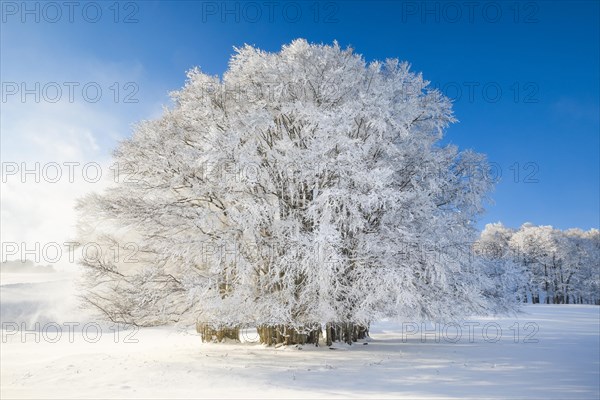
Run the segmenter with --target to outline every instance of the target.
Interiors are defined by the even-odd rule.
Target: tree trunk
[[[197,332],[201,334],[202,342],[222,342],[226,339],[230,339],[234,340],[239,341],[239,327],[226,327],[214,328],[212,325],[203,323],[197,323],[196,328]]]
[[[269,346],[272,345],[282,344],[287,345],[302,344],[313,344],[318,347],[320,335],[321,337],[321,325],[316,323],[311,325],[303,327],[302,329],[296,329],[293,327],[285,325],[262,325],[257,327],[257,332],[261,343]]]
[[[545,304],[549,304],[549,287],[548,280],[547,267],[544,263],[544,282],[545,300]]]
[[[351,323],[326,323],[326,343],[329,347],[335,342],[343,342],[350,345],[358,340],[368,338],[368,326]]]
[[[365,339],[369,337],[369,325],[366,326],[362,325],[355,325],[355,330],[356,328],[357,332],[356,336],[358,340]]]

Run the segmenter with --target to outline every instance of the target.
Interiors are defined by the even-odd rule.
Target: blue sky
[[[600,112],[599,1],[477,1],[469,2],[373,1],[321,2],[309,1],[203,2],[181,1],[105,2],[78,2],[72,11],[59,2],[59,10],[40,2],[6,2],[2,3],[1,65],[2,83],[51,83],[78,82],[74,102],[67,101],[65,91],[57,103],[21,99],[17,93],[2,99],[2,161],[99,160],[106,163],[118,139],[128,136],[135,121],[156,117],[168,102],[167,92],[180,88],[185,82],[185,71],[195,66],[210,74],[223,74],[234,47],[248,43],[273,52],[297,37],[328,44],[336,40],[344,47],[350,45],[368,60],[394,58],[409,61],[414,69],[455,100],[455,113],[460,122],[449,128],[444,142],[485,153],[502,176],[480,225],[500,221],[515,228],[525,222],[562,228],[579,227],[586,229],[599,226]],[[16,185],[3,185],[3,218],[14,222],[27,221],[24,197],[41,195],[40,189],[22,190]],[[97,82],[104,91],[101,100],[95,103],[83,99],[79,88],[88,82]],[[138,103],[123,103],[127,82],[134,82],[137,92],[130,97]],[[32,225],[51,231],[51,225],[38,221]],[[54,202],[71,206],[55,192]],[[68,198],[79,190],[60,190]],[[117,81],[120,91],[115,97],[113,83]],[[36,218],[46,219],[50,208]],[[20,227],[23,237],[27,237],[26,228]]]

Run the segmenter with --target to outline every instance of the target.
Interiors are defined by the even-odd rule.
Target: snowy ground
[[[519,316],[496,319],[474,318],[457,325],[439,325],[440,331],[421,336],[421,321],[375,323],[368,345],[338,346],[337,350],[309,347],[269,348],[253,343],[231,344],[202,344],[195,332],[172,328],[157,328],[116,332],[109,325],[99,324],[82,317],[73,302],[72,277],[61,273],[27,274],[2,273],[0,291],[2,328],[0,398],[204,398],[208,397],[277,398],[364,398],[473,398],[598,399],[600,395],[600,306],[527,306]],[[245,337],[250,341],[256,336],[250,330]],[[63,332],[59,338],[56,333],[58,328]],[[96,338],[99,327],[103,334]],[[457,337],[459,327],[463,336]]]

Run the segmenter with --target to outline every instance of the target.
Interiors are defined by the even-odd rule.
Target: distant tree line
[[[578,229],[559,230],[549,226],[537,226],[527,223],[515,230],[507,227],[500,223],[486,225],[476,246],[476,252],[501,267],[503,271],[512,272],[503,278],[510,280],[520,302],[554,304],[593,304],[600,305],[600,234],[598,228],[585,231]]]

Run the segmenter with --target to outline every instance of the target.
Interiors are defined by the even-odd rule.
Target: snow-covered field
[[[374,323],[368,345],[336,346],[336,350],[311,347],[268,348],[251,342],[255,335],[251,330],[245,334],[248,344],[203,344],[194,331],[177,328],[152,328],[118,331],[109,325],[97,323],[86,318],[77,310],[71,276],[57,272],[45,274],[1,274],[1,301],[2,338],[1,349],[1,398],[205,398],[209,397],[276,398],[364,398],[473,398],[598,399],[600,395],[600,306],[526,306],[518,316],[494,319],[473,318],[458,325],[439,325],[439,331],[429,331],[422,337],[421,321]]]

